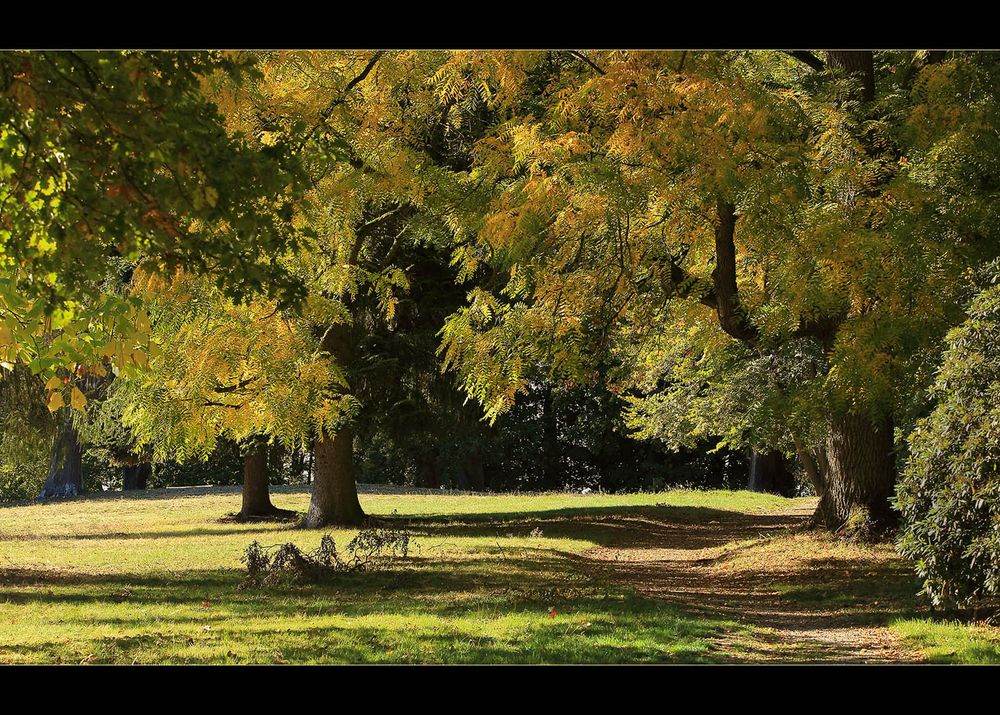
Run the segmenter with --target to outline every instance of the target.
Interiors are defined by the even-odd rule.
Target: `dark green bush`
[[[919,421],[909,438],[909,458],[897,490],[897,504],[904,518],[898,546],[903,554],[913,559],[927,595],[936,603],[966,604],[1000,592],[1000,373],[1000,278],[1000,273],[993,266],[991,284],[973,300],[967,320],[947,335],[947,348],[932,393],[936,403],[930,415]]]

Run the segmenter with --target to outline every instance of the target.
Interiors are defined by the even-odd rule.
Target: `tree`
[[[492,418],[509,408],[533,366],[542,363],[558,378],[586,382],[597,375],[587,356],[603,345],[626,367],[612,381],[620,390],[643,388],[633,407],[631,424],[649,436],[686,439],[696,434],[720,434],[724,444],[799,452],[822,497],[815,521],[834,530],[850,523],[877,532],[896,520],[889,501],[895,480],[894,424],[910,419],[942,336],[961,316],[967,268],[997,253],[997,56],[992,54],[860,53],[696,52],[615,52],[594,53],[518,53],[499,61],[477,60],[478,80],[498,84],[510,119],[479,144],[472,176],[486,188],[488,208],[467,231],[479,239],[461,257],[469,274],[485,259],[509,280],[498,290],[472,289],[468,306],[450,319],[444,337],[445,356]],[[749,401],[738,400],[746,377],[754,377]],[[450,65],[470,62],[457,55]]]
[[[353,441],[363,424],[361,411],[367,399],[374,399],[372,364],[378,355],[367,336],[397,331],[399,303],[410,286],[411,259],[430,246],[449,247],[464,197],[453,178],[470,142],[451,127],[450,104],[441,102],[426,82],[447,53],[297,52],[259,55],[260,79],[243,87],[225,86],[218,95],[230,129],[252,137],[264,147],[276,142],[295,148],[308,170],[311,188],[294,205],[293,223],[307,228],[300,250],[277,258],[310,291],[295,311],[263,298],[238,305],[200,280],[179,273],[168,282],[148,282],[133,292],[151,305],[153,329],[167,358],[150,361],[151,373],[121,388],[120,399],[128,403],[123,418],[141,444],[154,444],[155,448],[205,453],[220,435],[239,440],[263,437],[290,447],[311,443],[315,456],[312,498],[303,525],[358,524],[363,518],[354,480]],[[181,286],[200,297],[180,304],[170,296]]]
[[[277,508],[271,503],[269,489],[269,458],[275,451],[268,449],[266,444],[255,444],[248,447],[244,463],[244,475],[242,493],[242,503],[240,511],[235,517],[239,520],[254,520],[262,518],[279,518],[288,519],[295,516],[295,512]]]
[[[136,357],[146,318],[137,304],[104,293],[104,282],[121,264],[145,259],[147,270],[170,274],[176,267],[211,273],[222,291],[234,298],[261,290],[285,304],[302,296],[302,286],[273,260],[298,240],[289,220],[291,203],[300,193],[300,172],[294,156],[281,145],[252,148],[243,136],[226,133],[219,113],[202,88],[224,77],[235,83],[254,72],[250,63],[212,52],[0,52],[0,253],[0,348],[5,369],[24,361],[43,381],[60,376],[66,388],[48,400],[53,409],[72,403],[82,410],[75,383],[89,368],[102,369],[102,357],[110,355],[116,368]]]
[[[305,320],[282,312],[275,301],[260,298],[241,304],[225,297],[208,278],[179,272],[170,281],[138,269],[130,291],[143,302],[150,314],[152,343],[158,345],[144,369],[123,373],[111,383],[107,398],[101,401],[91,422],[96,441],[106,441],[117,431],[124,432],[116,441],[129,445],[132,453],[147,453],[150,461],[210,459],[223,439],[244,445],[244,495],[241,518],[285,517],[289,514],[272,506],[268,494],[267,442],[298,448],[308,445],[314,430],[335,421],[352,404],[339,398],[336,389],[342,374],[323,352],[321,342]]]
[[[747,487],[749,491],[776,494],[788,497],[796,496],[796,480],[788,460],[781,451],[773,450],[766,453],[754,451],[751,457],[750,475]]]
[[[64,415],[55,438],[52,457],[46,479],[38,498],[42,500],[78,496],[83,490],[82,459],[82,449],[70,415]]]
[[[52,445],[55,435],[57,423],[45,407],[43,385],[24,365],[17,365],[0,380],[0,501],[25,501],[35,497],[44,483],[52,458]]]

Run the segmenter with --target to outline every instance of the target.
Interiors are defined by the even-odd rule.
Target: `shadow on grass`
[[[407,516],[377,515],[372,517],[373,523],[404,527],[416,537],[463,538],[532,537],[583,539],[598,545],[607,545],[626,537],[638,545],[655,545],[668,541],[680,526],[684,527],[685,548],[698,549],[722,544],[737,538],[747,538],[759,533],[768,533],[788,525],[789,516],[749,515],[739,512],[704,507],[664,506],[645,506],[573,507],[536,511]],[[10,540],[84,540],[91,541],[198,537],[243,534],[248,535],[293,531],[294,522],[261,522],[235,525],[228,529],[226,524],[137,532],[105,532],[73,534],[19,534],[5,537]],[[311,530],[320,533],[331,529]]]
[[[666,605],[629,597],[616,601],[578,600],[553,619],[546,615],[547,607],[517,609],[473,608],[462,614],[425,612],[419,621],[399,622],[357,618],[335,619],[301,618],[292,623],[257,623],[250,629],[237,628],[231,621],[197,621],[180,632],[158,630],[137,634],[98,637],[70,643],[57,639],[0,646],[0,658],[6,653],[28,659],[72,662],[89,653],[94,662],[143,662],[208,663],[241,662],[332,662],[375,663],[380,662],[541,663],[712,662],[721,658],[715,654],[712,640],[732,624],[688,617]],[[363,615],[380,617],[381,611]]]
[[[673,545],[678,548],[700,549],[723,544],[738,538],[749,538],[758,534],[767,534],[789,526],[789,517],[784,515],[751,515],[741,512],[704,507],[660,505],[644,506],[573,507],[538,511],[445,515],[378,517],[388,523],[405,527],[416,536],[472,538],[509,537],[529,537],[583,539],[603,547],[627,539],[633,547]],[[676,538],[683,531],[683,542]]]
[[[735,624],[688,615],[675,606],[610,587],[608,582],[585,572],[557,550],[522,548],[514,558],[497,553],[457,559],[412,558],[383,571],[339,574],[328,582],[255,590],[238,588],[244,574],[238,569],[156,575],[131,573],[104,576],[20,569],[0,570],[0,605],[18,605],[29,608],[59,607],[58,625],[74,635],[92,629],[92,637],[0,645],[0,660],[78,661],[90,654],[95,662],[372,662],[692,662],[717,659],[712,639]],[[106,636],[109,627],[123,634]]]

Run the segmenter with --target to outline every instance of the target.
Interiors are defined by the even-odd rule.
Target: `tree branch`
[[[254,377],[242,380],[235,384],[227,386],[218,386],[212,389],[216,393],[222,394],[235,392],[244,389],[261,378],[261,374]]]
[[[360,74],[350,80],[341,92],[339,96],[328,104],[320,113],[320,121],[316,123],[310,131],[302,140],[296,150],[299,150],[311,139],[321,126],[325,124],[336,107],[345,102],[350,91],[366,78],[384,54],[385,50],[378,50],[373,54]]]
[[[584,62],[600,75],[605,75],[606,73],[602,68],[585,56],[582,52],[574,50],[569,50],[570,55]]]
[[[821,73],[825,68],[825,63],[819,58],[809,51],[801,50],[783,50],[782,52],[804,63],[814,70]]]

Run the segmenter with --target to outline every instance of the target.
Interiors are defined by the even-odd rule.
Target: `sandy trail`
[[[675,603],[692,613],[735,620],[752,627],[754,636],[722,635],[716,641],[726,658],[735,662],[831,662],[888,663],[920,661],[920,654],[907,649],[887,627],[865,623],[864,613],[856,609],[818,610],[782,597],[774,588],[775,573],[759,572],[726,573],[714,563],[718,547],[732,542],[775,535],[801,523],[812,511],[811,504],[765,515],[731,513],[706,523],[676,523],[632,522],[613,545],[595,548],[584,554],[591,565],[644,595]]]

